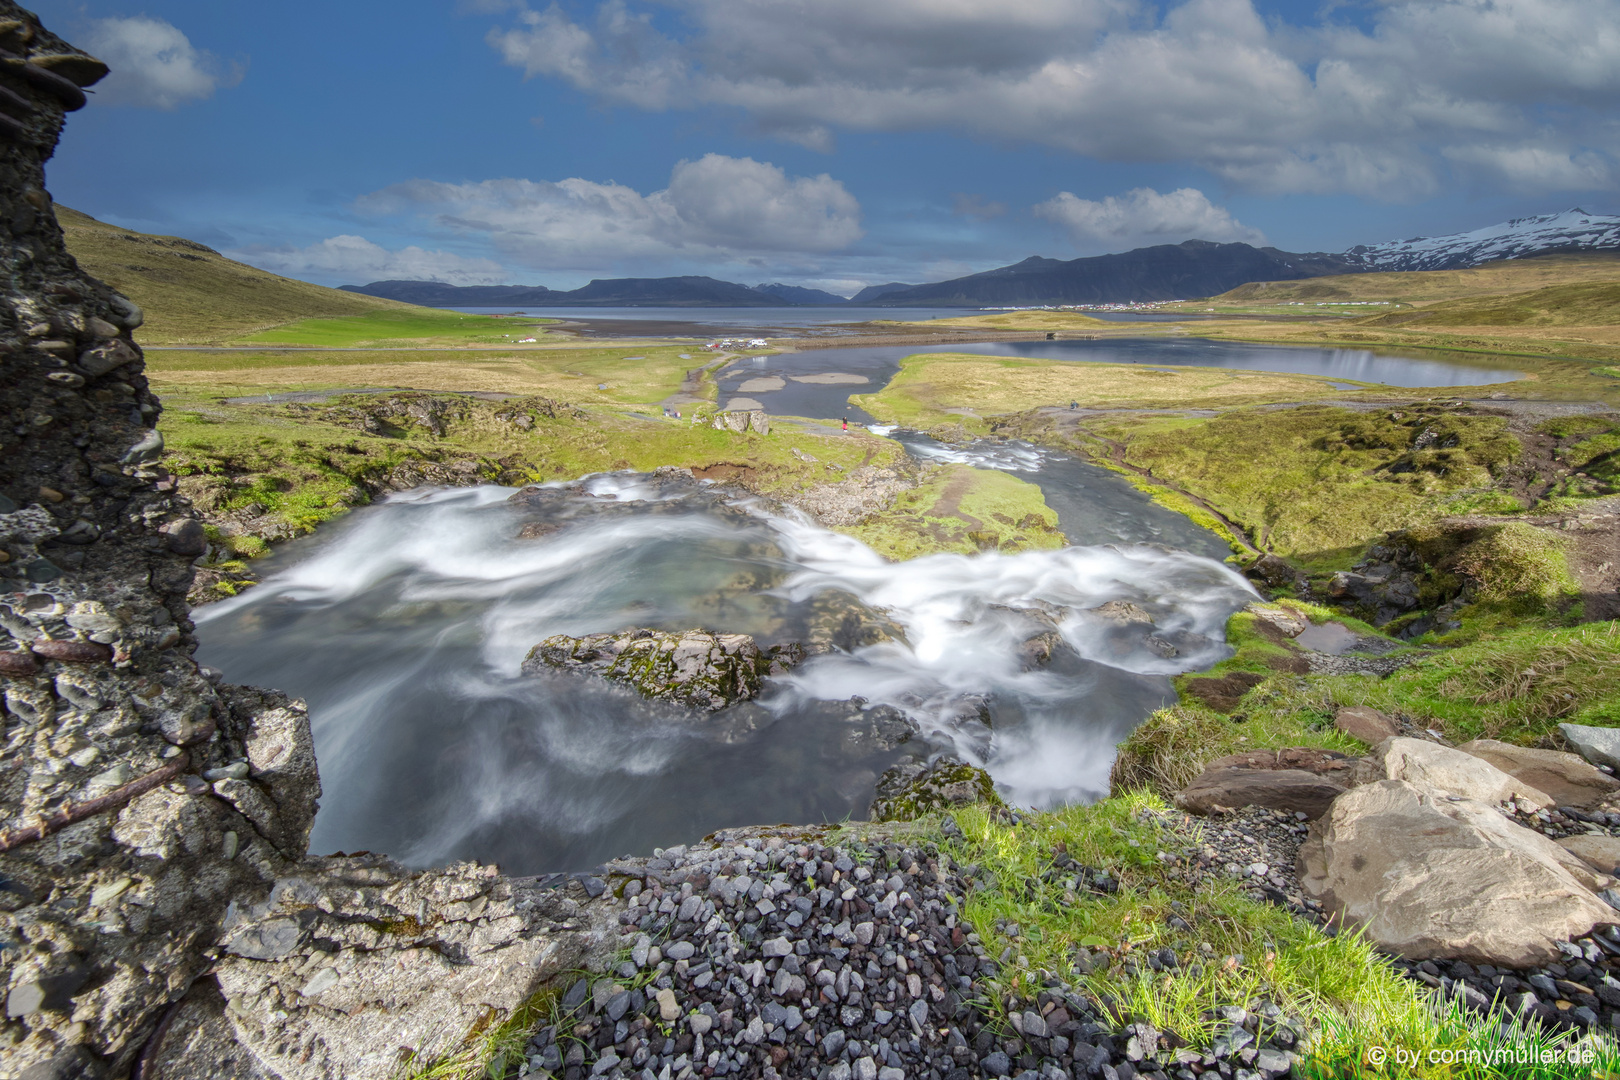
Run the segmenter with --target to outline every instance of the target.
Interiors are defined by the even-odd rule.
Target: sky
[[[935,281],[1039,256],[1067,259],[1195,238],[1313,252],[1456,231],[1577,206],[1597,214],[1620,211],[1620,0],[1188,0],[1159,5],[1131,0],[360,0],[318,4],[301,0],[35,0],[45,24],[114,69],[73,117],[46,175],[57,201],[123,227],[188,237],[267,270],[331,286],[395,279],[576,288],[592,278],[700,274],[751,284],[782,281],[849,294],[870,283]]]

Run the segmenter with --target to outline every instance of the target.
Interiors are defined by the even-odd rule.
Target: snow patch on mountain
[[[1520,218],[1464,233],[1435,237],[1425,237],[1352,248],[1344,257],[1372,271],[1418,271],[1466,268],[1493,260],[1525,257],[1557,250],[1620,249],[1620,216],[1595,215],[1576,208],[1560,213]]]

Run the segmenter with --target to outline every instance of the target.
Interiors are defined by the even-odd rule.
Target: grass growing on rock
[[[1017,551],[1061,547],[1067,543],[1057,525],[1057,514],[1046,506],[1040,487],[1002,472],[949,465],[933,470],[922,484],[901,494],[891,508],[846,531],[894,559],[906,559],[937,552]]]

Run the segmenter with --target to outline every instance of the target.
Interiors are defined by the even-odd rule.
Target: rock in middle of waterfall
[[[675,702],[698,710],[715,711],[759,695],[767,677],[784,673],[803,658],[803,648],[795,643],[761,649],[750,635],[718,634],[700,630],[668,632],[631,628],[625,631],[582,636],[553,635],[534,647],[521,665],[523,674],[536,674],[547,668],[590,674],[628,685],[648,698]]]

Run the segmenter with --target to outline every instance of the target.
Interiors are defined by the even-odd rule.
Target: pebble
[[[1042,1080],[1092,1079],[1181,1080],[1183,1040],[1139,1023],[1124,1030],[1081,991],[1050,976],[1032,1000],[1014,1003],[1012,1025],[1002,1029],[983,1008],[997,966],[958,914],[973,877],[935,847],[880,842],[839,847],[740,830],[717,834],[701,845],[659,852],[654,859],[611,863],[595,871],[614,887],[627,876],[620,918],[633,971],[654,971],[651,998],[604,983],[592,994],[582,982],[562,999],[562,1016],[533,1034],[526,1051],[527,1076],[579,1080],[588,1075],[639,1080],[732,1077],[772,1080],[963,1080],[980,1075]],[[1203,1075],[1235,1080],[1242,1074],[1272,1080],[1262,1066],[1291,1061],[1299,1035],[1272,1005],[1236,1008],[1225,1058],[1194,1054]],[[1118,888],[1107,870],[1085,870],[1085,889],[1104,894]],[[1082,869],[1068,861],[1051,872],[1070,877]]]

